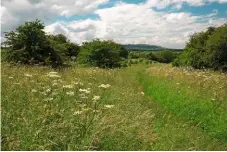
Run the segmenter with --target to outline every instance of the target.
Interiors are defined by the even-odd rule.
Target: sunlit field
[[[64,69],[54,70],[47,67],[13,66],[6,63],[2,63],[1,74],[2,83],[1,104],[2,127],[1,132],[2,141],[1,146],[2,150],[227,150],[227,76],[219,72],[205,71],[199,71],[188,69],[174,68],[170,65],[158,64],[150,64],[146,65],[142,64],[135,65],[125,68],[110,70],[96,68],[76,66]]]

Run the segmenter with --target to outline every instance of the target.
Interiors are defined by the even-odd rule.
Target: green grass
[[[157,77],[158,73],[151,75],[144,71],[151,65],[135,65],[130,67],[117,70],[108,70],[85,67],[73,67],[56,71],[60,78],[52,78],[47,75],[53,70],[46,67],[12,66],[3,62],[2,69],[2,128],[1,132],[2,140],[1,146],[3,150],[227,150],[227,143],[224,139],[226,135],[218,137],[216,130],[220,128],[215,124],[219,122],[222,129],[223,116],[225,117],[224,109],[226,104],[221,102],[214,108],[209,110],[218,111],[213,116],[220,119],[207,123],[209,129],[205,132],[197,122],[197,119],[207,121],[205,116],[197,118],[187,115],[187,107],[179,108],[175,102],[172,108],[167,100],[178,99],[177,94],[186,98],[190,95],[184,92],[180,93],[172,91],[170,95],[165,92],[176,83],[174,82],[165,85],[165,77]],[[210,101],[206,105],[205,98],[206,94],[201,94],[201,100],[195,96],[204,107],[209,107]],[[105,88],[98,87],[102,84],[109,84],[111,87]],[[95,102],[91,99],[95,96],[100,96],[99,100]],[[86,89],[88,92],[81,96],[82,92],[79,89]],[[212,134],[212,125],[216,127],[214,133],[216,134]],[[157,89],[150,90],[148,86],[152,86]],[[179,102],[184,100],[179,97]],[[157,65],[155,67],[159,68],[161,66]],[[192,84],[192,86],[197,86],[197,84]],[[193,118],[192,121],[187,118]],[[146,92],[144,96],[142,92]],[[225,132],[224,128],[221,132]]]

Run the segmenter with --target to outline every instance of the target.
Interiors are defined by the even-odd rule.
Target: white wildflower
[[[73,88],[73,85],[63,85],[63,88],[69,88],[69,89]]]
[[[57,86],[59,84],[55,82],[51,85],[53,86]]]
[[[113,108],[115,106],[113,105],[104,105],[105,108]]]
[[[79,89],[79,92],[82,92],[88,94],[91,92],[90,89],[90,88],[86,89]]]
[[[97,113],[101,111],[99,110],[93,110],[93,112]]]
[[[82,111],[76,111],[72,114],[74,115],[78,115],[82,113]]]
[[[139,93],[143,96],[146,94],[143,92]]]
[[[20,83],[13,83],[13,85],[20,85]]]
[[[46,91],[47,93],[52,91],[51,90],[49,87]]]
[[[72,96],[74,95],[74,92],[72,91],[68,91],[70,92],[66,92],[67,95]]]
[[[84,96],[80,97],[83,99],[88,99],[88,97]]]
[[[90,111],[92,109],[90,108],[83,108],[82,110],[86,112],[86,111]]]
[[[48,73],[51,75],[55,75],[59,73],[57,72],[53,71]]]
[[[57,72],[50,72],[46,75],[49,76],[51,78],[60,78],[62,76],[57,75]]]
[[[32,77],[32,75],[30,74],[24,74],[24,76],[28,77]]]
[[[78,85],[83,86],[83,83],[79,82],[74,82],[75,85]]]
[[[94,101],[96,101],[100,100],[100,96],[95,96],[91,99]]]
[[[38,91],[34,89],[31,90],[32,93],[36,93]]]
[[[51,97],[49,98],[45,98],[44,101],[52,101],[54,99]]]
[[[101,88],[109,88],[111,86],[108,84],[102,84],[98,87]]]

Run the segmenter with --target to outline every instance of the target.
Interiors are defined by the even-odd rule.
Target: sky
[[[112,40],[118,43],[125,44],[146,44],[157,45],[170,48],[184,48],[191,35],[196,32],[204,31],[210,26],[219,26],[227,22],[227,0],[1,0],[1,41],[4,41],[4,32],[15,30],[16,27],[22,24],[26,21],[32,21],[39,18],[45,25],[45,31],[49,34],[64,34],[68,39],[77,44],[97,38],[104,40]]]

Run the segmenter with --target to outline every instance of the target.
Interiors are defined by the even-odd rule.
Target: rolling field
[[[58,70],[54,70],[47,67],[11,66],[6,63],[2,63],[1,74],[2,87],[1,98],[1,146],[2,150],[227,150],[227,75],[208,71],[187,70],[179,68],[174,68],[169,65],[158,64],[142,65],[144,64],[134,65],[126,68],[110,70],[86,67],[74,67]]]

